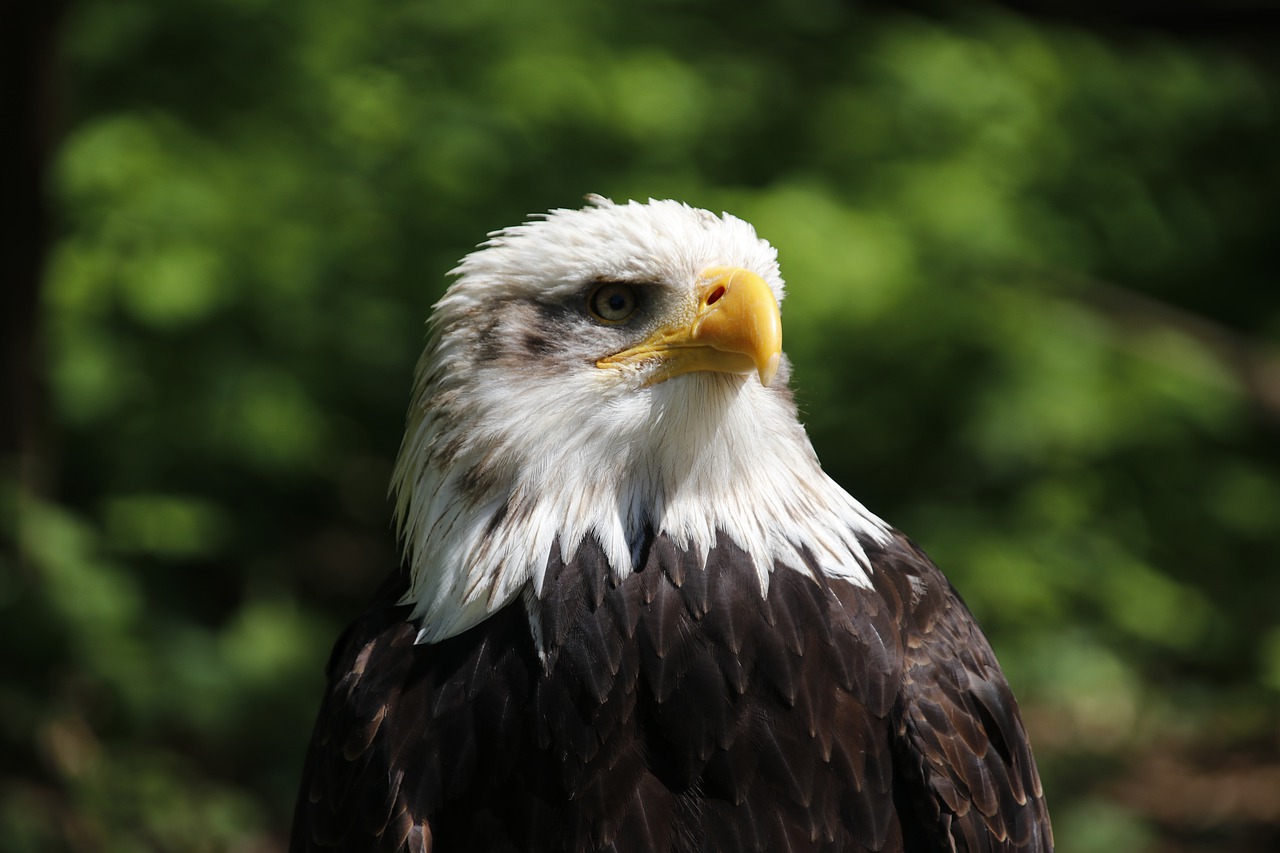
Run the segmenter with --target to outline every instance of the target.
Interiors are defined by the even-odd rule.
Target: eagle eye
[[[635,312],[638,306],[638,298],[635,288],[627,284],[615,282],[606,282],[593,289],[588,298],[588,309],[592,316],[607,324],[616,324],[625,321]]]

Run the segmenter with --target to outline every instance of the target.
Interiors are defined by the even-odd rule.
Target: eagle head
[[[452,272],[456,280],[435,307],[393,481],[398,527],[413,581],[405,600],[421,623],[420,642],[459,634],[520,595],[535,612],[551,554],[568,561],[588,536],[600,545],[616,582],[631,573],[648,536],[665,534],[703,558],[725,536],[750,556],[762,596],[774,570],[820,571],[866,585],[868,566],[861,542],[887,538],[887,527],[823,473],[800,423],[788,387],[790,367],[781,349],[780,310],[785,288],[774,249],[745,221],[667,200],[620,204],[593,195],[583,210],[561,209],[495,233]]]

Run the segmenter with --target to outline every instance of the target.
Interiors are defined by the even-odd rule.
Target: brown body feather
[[[552,558],[538,611],[544,655],[535,648],[525,604],[514,603],[467,632],[439,643],[416,645],[408,608],[397,605],[408,580],[399,573],[338,642],[329,665],[329,685],[314,732],[295,817],[292,850],[465,851],[716,851],[1050,851],[1053,841],[1037,772],[1012,694],[985,639],[955,592],[929,560],[902,536],[884,546],[868,542],[873,590],[778,567],[764,599],[745,555],[730,543],[711,550],[704,569],[664,537],[650,537],[639,571],[614,584],[601,551],[588,540],[568,563]]]

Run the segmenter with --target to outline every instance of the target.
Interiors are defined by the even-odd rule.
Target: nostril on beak
[[[726,288],[722,285],[715,288],[708,294],[705,300],[705,304],[709,306],[714,304],[724,296],[726,292]]]

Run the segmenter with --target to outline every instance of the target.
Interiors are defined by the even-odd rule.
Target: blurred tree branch
[[[56,35],[65,4],[59,0],[5,0],[0,3],[0,120],[4,121],[0,141],[0,338],[3,349],[0,385],[0,465],[13,465],[15,473],[24,486],[33,487],[39,475],[33,462],[39,453],[42,390],[36,363],[39,357],[37,308],[49,226],[44,181],[55,129]]]
[[[1046,279],[1058,285],[1058,295],[1092,310],[1111,324],[1134,330],[1167,330],[1183,335],[1195,341],[1216,359],[1219,365],[1234,378],[1253,404],[1269,420],[1280,426],[1280,349],[1252,339],[1217,321],[1114,283],[1062,273],[1049,273]]]

